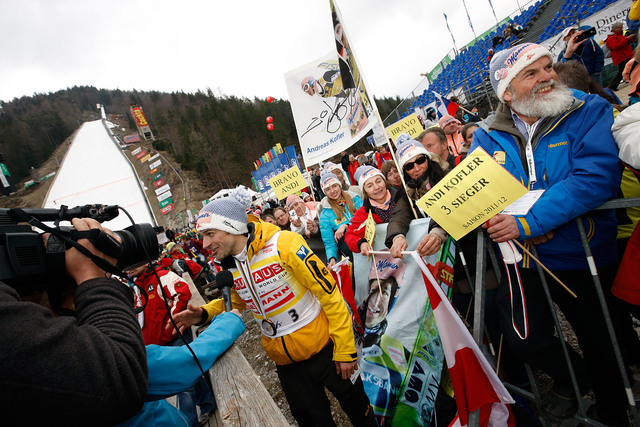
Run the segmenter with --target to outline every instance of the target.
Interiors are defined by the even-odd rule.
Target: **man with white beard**
[[[484,225],[493,241],[497,243],[517,239],[527,246],[536,245],[540,260],[579,297],[574,299],[547,275],[551,296],[571,324],[578,338],[584,359],[568,346],[581,395],[593,388],[597,404],[588,413],[608,425],[627,425],[625,392],[583,248],[580,240],[575,218],[581,215],[597,269],[605,293],[609,292],[616,266],[616,219],[613,211],[590,211],[616,195],[621,176],[616,147],[610,130],[613,120],[612,108],[603,98],[568,89],[559,83],[552,67],[552,53],[540,45],[527,43],[496,53],[490,64],[490,80],[500,103],[488,132],[482,129],[476,130],[470,152],[480,146],[530,190],[544,190],[543,194],[525,215],[498,214]],[[523,290],[503,272],[497,298],[501,323],[507,345],[524,361],[539,367],[554,379],[554,387],[543,399],[542,410],[555,421],[572,416],[579,409],[559,339],[554,336],[553,321],[534,261],[524,254],[517,266]]]

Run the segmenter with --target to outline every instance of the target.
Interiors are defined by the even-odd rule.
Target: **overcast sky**
[[[15,97],[55,91],[76,85],[90,85],[104,89],[176,91],[194,92],[211,88],[215,93],[249,98],[270,96],[288,98],[283,73],[325,55],[334,48],[329,0],[229,0],[144,1],[140,0],[0,0],[0,100],[9,101]],[[453,46],[444,22],[443,12],[447,14],[458,48],[473,38],[461,0],[336,0],[342,14],[346,30],[369,90],[375,97],[408,95],[423,79],[420,74],[431,70]],[[476,34],[480,34],[495,24],[488,0],[466,0]],[[518,0],[492,0],[499,20],[518,11]],[[525,7],[526,0],[519,0],[521,6]]]

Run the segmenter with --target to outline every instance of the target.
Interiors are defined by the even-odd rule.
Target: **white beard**
[[[513,91],[512,99],[509,104],[514,111],[524,116],[537,118],[546,117],[551,117],[560,114],[570,106],[573,101],[573,94],[565,85],[552,79],[547,83],[540,83],[535,86],[529,94],[522,95],[518,95]],[[552,87],[552,91],[543,95],[536,95],[535,91],[550,84]]]

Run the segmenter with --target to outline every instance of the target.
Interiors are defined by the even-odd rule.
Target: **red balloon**
[[[268,103],[272,103],[273,102],[273,98],[272,96],[268,96],[266,99],[266,100]]]
[[[266,118],[266,122],[268,123],[272,123],[273,122],[273,118],[271,116],[267,116]]]
[[[274,125],[271,123],[270,123],[267,125],[267,129],[271,131],[274,129]]]

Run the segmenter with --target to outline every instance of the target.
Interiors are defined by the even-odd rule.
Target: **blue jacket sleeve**
[[[319,223],[321,234],[322,239],[325,247],[326,256],[328,262],[332,258],[337,260],[337,245],[334,238],[334,230],[332,226],[332,222],[336,223],[335,222],[335,216],[331,210],[332,209],[323,209],[323,210],[320,216]]]
[[[171,347],[154,345],[147,345],[147,360],[149,371],[149,384],[147,400],[155,400],[178,393],[194,385],[199,378],[201,373],[191,353],[186,346]],[[206,330],[192,342],[190,346],[198,358],[203,369],[208,370],[222,353],[227,350],[240,335],[244,332],[245,328],[243,320],[233,313],[221,313]]]
[[[592,47],[593,51],[593,56],[592,60],[593,68],[592,74],[593,73],[601,72],[604,66],[604,53],[601,47],[592,39],[590,39],[590,43]]]

